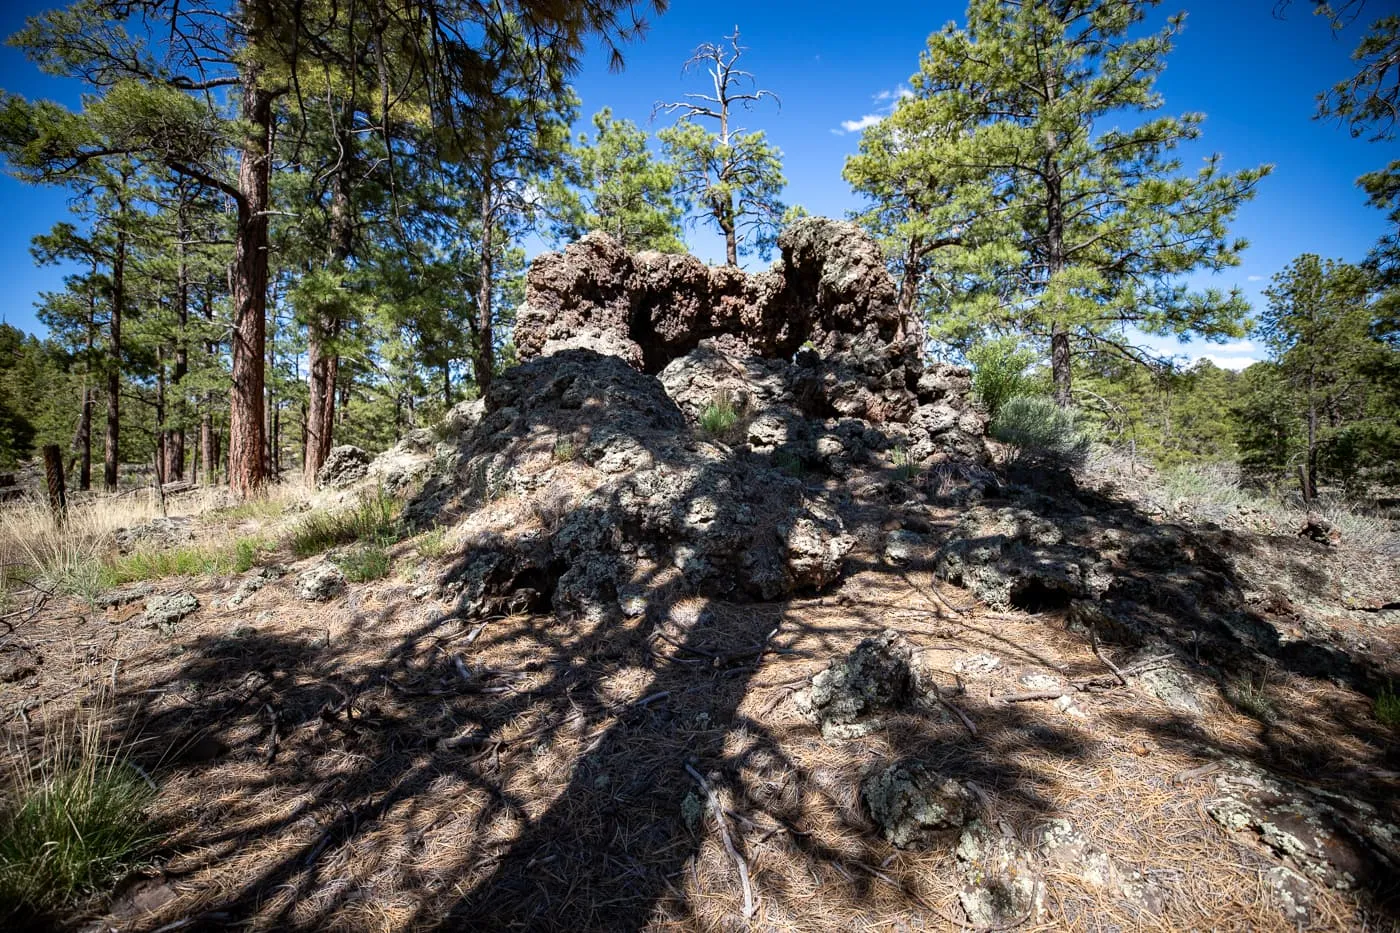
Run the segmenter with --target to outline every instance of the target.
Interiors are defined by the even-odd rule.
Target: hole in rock
[[[1014,590],[1010,599],[1010,605],[1014,609],[1033,614],[1067,609],[1073,595],[1060,588],[1049,586],[1039,579],[1031,579]]]

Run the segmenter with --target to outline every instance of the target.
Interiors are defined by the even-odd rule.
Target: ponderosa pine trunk
[[[177,215],[177,275],[175,308],[177,317],[177,335],[174,343],[171,388],[170,414],[173,426],[166,431],[166,460],[165,475],[168,482],[184,478],[186,457],[185,444],[185,424],[186,406],[181,384],[188,371],[188,349],[186,341],[189,317],[189,287],[186,251],[186,204],[182,193]]]
[[[231,279],[233,313],[228,468],[229,486],[238,497],[257,494],[265,484],[264,453],[266,433],[264,414],[266,313],[268,272],[268,211],[270,206],[272,105],[276,96],[262,85],[262,66],[251,55],[243,67],[243,90],[241,116],[251,129],[240,153],[238,176],[238,211]],[[264,4],[245,4],[246,15],[251,21],[268,15]]]
[[[482,398],[487,394],[493,377],[494,361],[492,306],[493,282],[493,240],[492,181],[488,173],[482,191],[480,274],[478,286],[477,319],[477,336],[473,362],[478,389]]]
[[[80,413],[73,444],[78,460],[78,489],[85,492],[91,488],[92,453],[91,449],[92,419],[94,403],[94,389],[91,383],[91,369],[95,338],[95,297],[90,305],[86,327],[83,382]]]
[[[122,321],[125,311],[125,267],[127,248],[125,187],[126,179],[124,174],[118,197],[117,232],[113,255],[111,289],[111,303],[109,315],[109,340],[106,371],[107,417],[104,456],[104,489],[108,492],[117,492],[119,477],[120,403],[122,348]]]
[[[308,325],[308,400],[303,468],[304,482],[312,486],[333,445],[336,405],[336,386],[339,369],[337,341],[344,324],[334,304],[317,309]],[[329,260],[332,267],[343,273],[354,246],[354,225],[350,189],[356,139],[351,130],[353,112],[346,108],[341,111],[338,133],[341,156],[340,163],[332,179],[330,210],[330,230],[331,250]]]

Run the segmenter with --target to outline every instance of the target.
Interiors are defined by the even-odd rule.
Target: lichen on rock
[[[926,847],[943,837],[947,831],[959,829],[976,816],[978,798],[965,784],[917,762],[896,762],[872,773],[862,783],[862,798],[871,817],[887,842],[900,848]]]
[[[914,689],[914,677],[910,665],[910,648],[896,632],[886,631],[877,637],[864,639],[848,657],[833,660],[828,668],[813,676],[810,686],[798,694],[795,700],[798,710],[820,725],[825,739],[842,739],[862,736],[879,727],[879,714],[899,709],[911,700]]]

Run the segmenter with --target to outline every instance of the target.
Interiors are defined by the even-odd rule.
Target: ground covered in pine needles
[[[1379,850],[1353,884],[1310,883],[1304,908],[1280,894],[1279,866],[1307,874],[1307,861],[1286,862],[1258,831],[1229,829],[1209,813],[1224,774],[1249,768],[1366,806],[1376,826],[1396,822],[1400,785],[1397,725],[1378,720],[1377,702],[1358,681],[1285,663],[1208,685],[1196,713],[1168,704],[1147,689],[1128,648],[1086,639],[1062,604],[995,611],[937,577],[932,553],[891,557],[875,535],[861,539],[841,580],[820,594],[779,603],[736,603],[688,596],[679,580],[656,579],[647,613],[620,621],[524,614],[462,620],[438,584],[459,559],[452,534],[428,533],[386,544],[390,571],[320,603],[296,595],[298,561],[277,535],[302,519],[272,507],[260,513],[212,512],[197,525],[196,541],[261,540],[258,566],[285,565],[252,591],[238,572],[155,580],[156,590],[193,593],[201,608],[171,624],[143,626],[141,603],[98,607],[78,598],[15,590],[3,637],[33,659],[28,672],[0,686],[0,713],[13,756],[74,715],[88,716],[159,789],[149,807],[160,842],[110,890],[32,924],[94,930],[670,930],[912,930],[968,928],[956,833],[943,845],[901,850],[885,842],[862,797],[862,779],[891,762],[917,760],[976,789],[981,820],[1035,852],[1052,821],[1066,821],[1112,861],[1118,876],[1154,893],[1147,906],[1075,868],[1046,861],[1036,869],[1036,908],[1002,926],[1028,930],[1395,928],[1395,868]],[[1394,555],[1210,525],[1200,528],[1284,635],[1313,640],[1366,665],[1370,684],[1400,674],[1398,608],[1368,595],[1394,582]],[[827,740],[799,703],[813,676],[887,630],[897,633],[937,702],[889,711],[866,735]],[[961,509],[924,508],[930,540],[957,527]]]

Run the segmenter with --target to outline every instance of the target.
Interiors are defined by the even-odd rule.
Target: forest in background
[[[733,129],[767,114],[774,94],[743,68],[739,31],[698,47],[654,134],[602,110],[584,122],[569,82],[588,41],[601,41],[620,58],[665,3],[407,0],[373,3],[259,0],[201,6],[161,0],[83,1],[35,18],[13,39],[44,72],[80,80],[88,91],[80,112],[9,93],[0,98],[0,151],[15,177],[68,192],[73,213],[33,240],[36,261],[68,264],[64,290],[41,296],[45,340],[0,327],[0,463],[14,464],[50,442],[72,452],[73,486],[116,488],[122,464],[154,465],[165,479],[195,478],[249,494],[282,475],[314,475],[333,443],[380,449],[482,391],[513,358],[509,329],[523,293],[526,242],[534,235],[558,245],[602,229],[636,249],[684,250],[686,223],[706,223],[725,240],[727,260],[770,255],[778,229],[802,210],[783,201],[782,155],[759,130]],[[1133,450],[1161,464],[1231,461],[1255,484],[1363,496],[1400,482],[1400,160],[1361,178],[1359,195],[1387,214],[1390,232],[1360,264],[1327,258],[1325,242],[1274,275],[1264,308],[1250,308],[1239,293],[1191,292],[1180,283],[1188,273],[1236,266],[1247,244],[1229,234],[1235,212],[1267,179],[1269,167],[1184,173],[1175,150],[1204,132],[1201,115],[1166,116],[1155,86],[1183,21],[1139,0],[1065,0],[1048,5],[972,0],[964,22],[936,31],[891,116],[866,129],[844,176],[869,207],[854,218],[880,240],[929,355],[971,362],[989,409],[1018,397],[1048,397],[1101,442]],[[1393,142],[1400,73],[1400,16],[1353,22],[1368,11],[1355,1],[1328,13],[1335,28],[1362,30],[1353,78],[1321,94],[1318,116],[1380,143]],[[1185,369],[1143,348],[1143,335],[1237,339],[1250,333],[1270,357],[1237,374],[1204,361]]]

